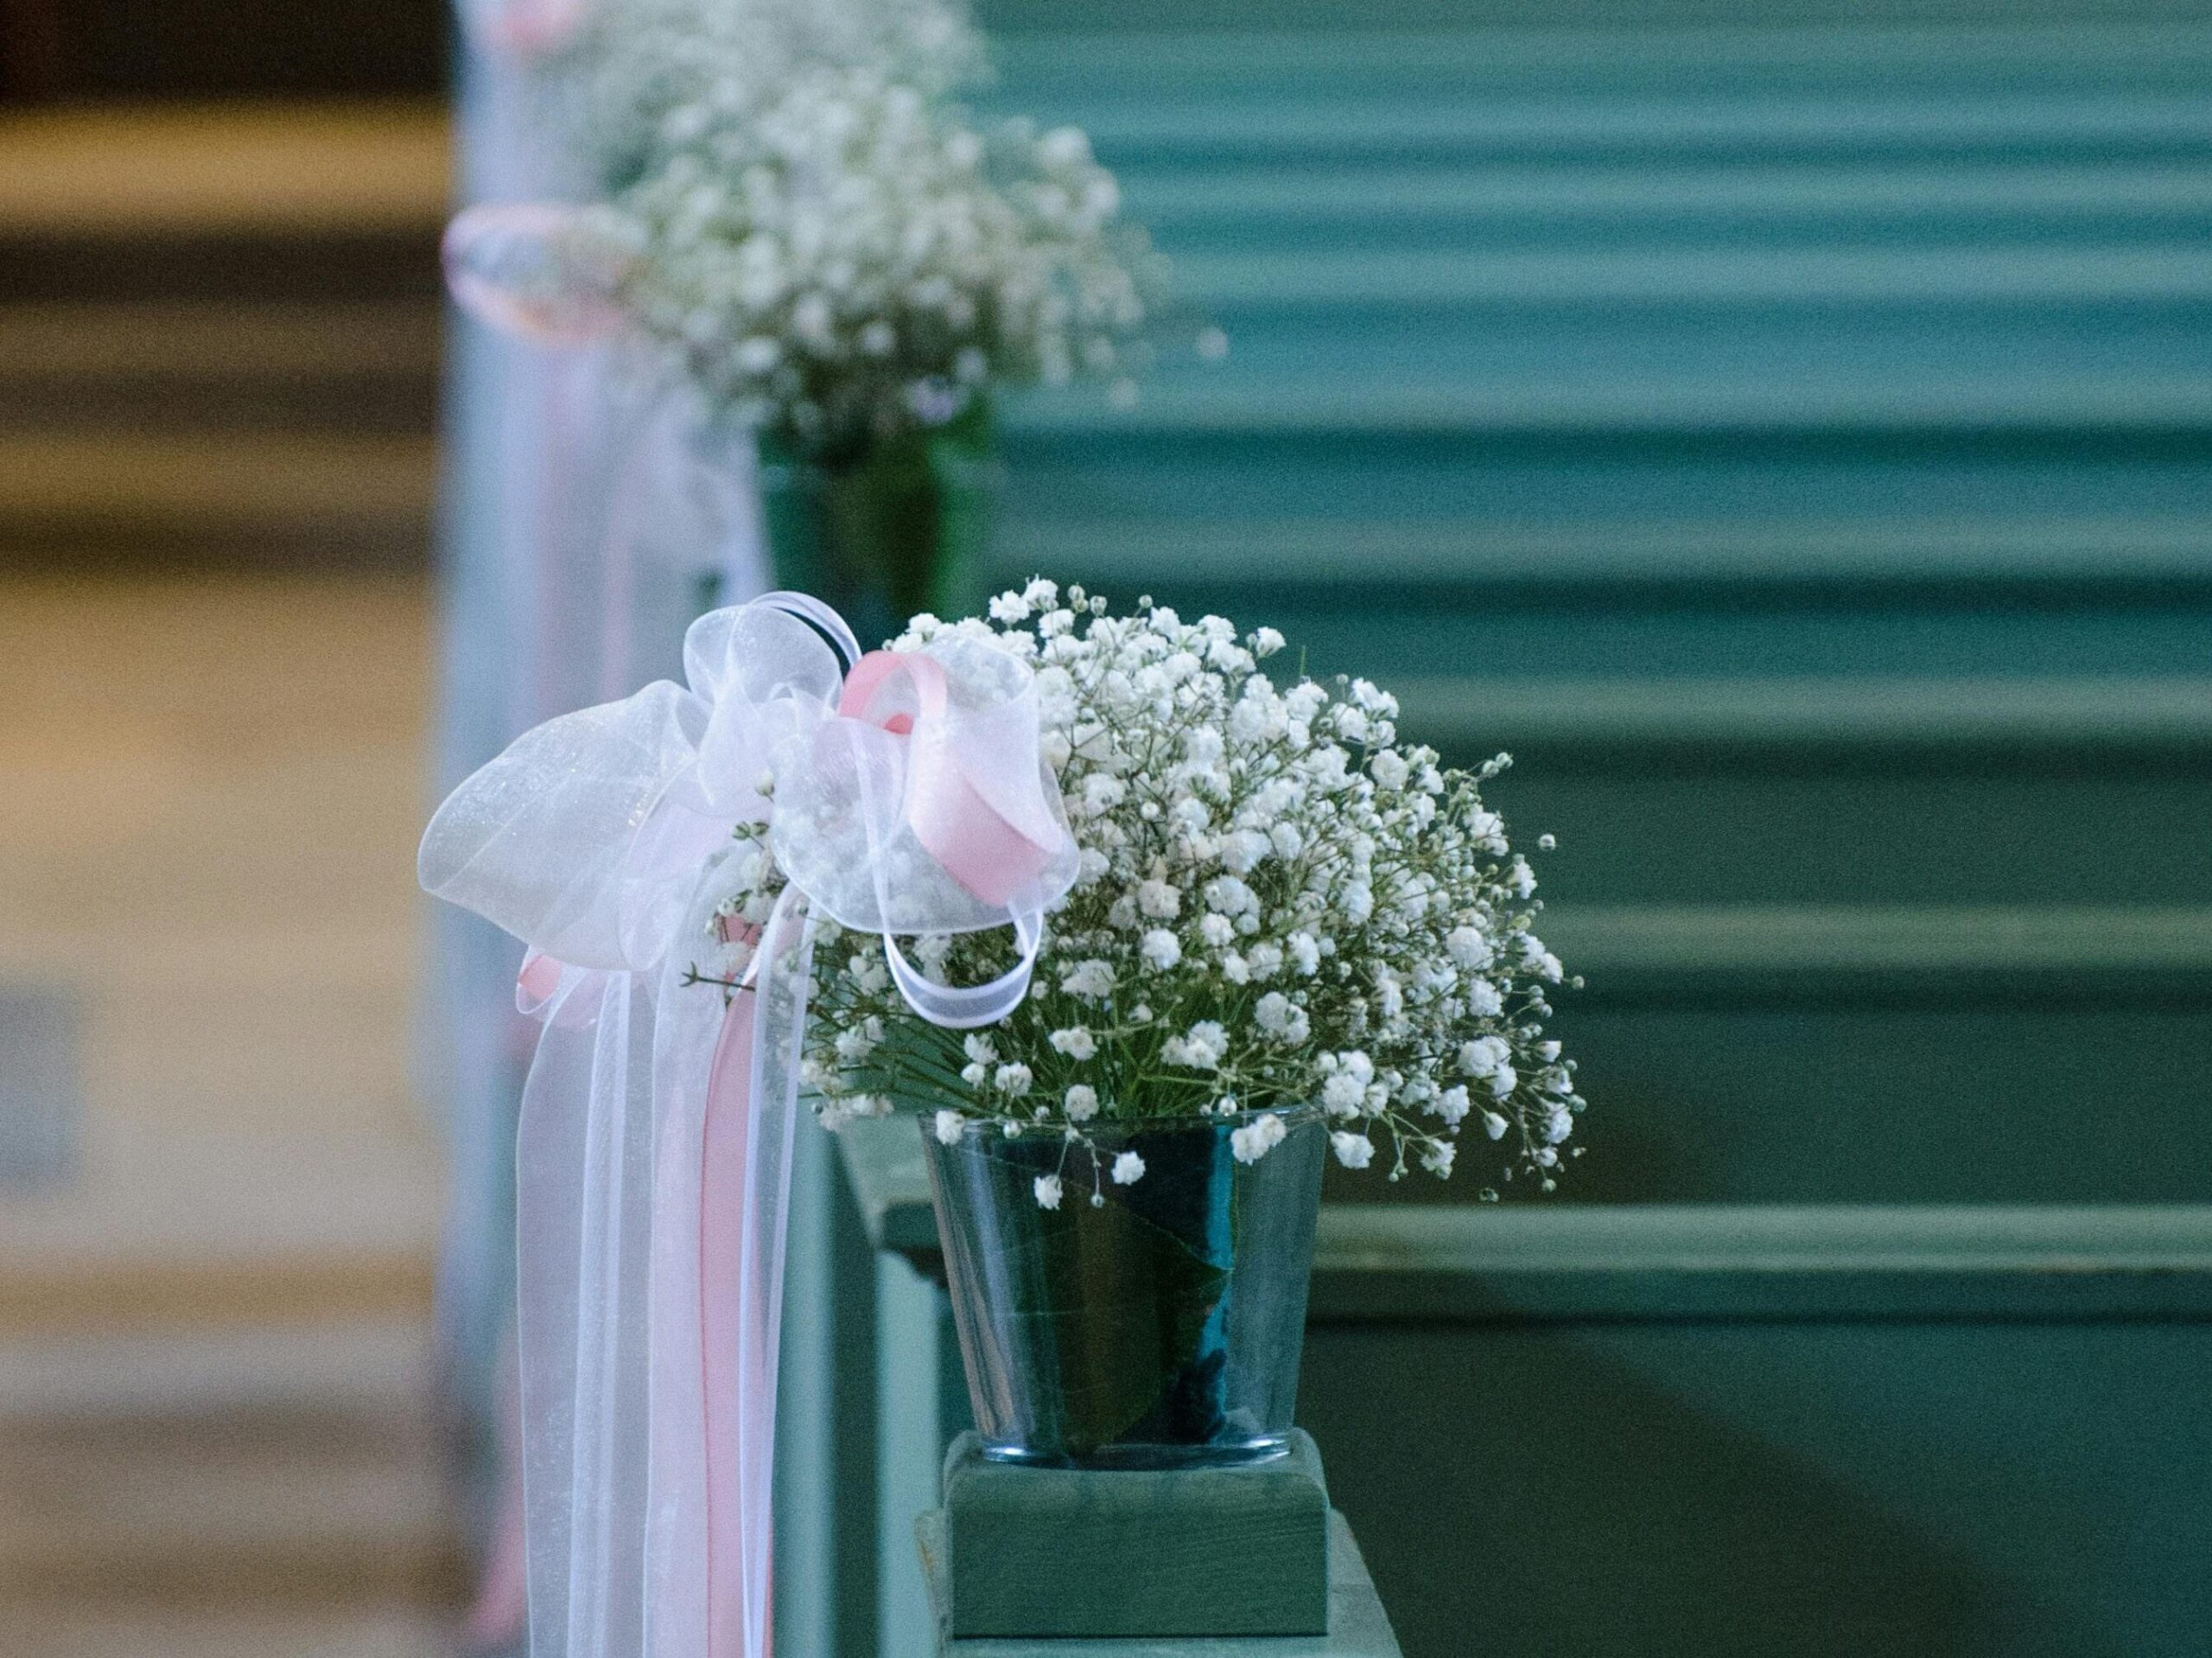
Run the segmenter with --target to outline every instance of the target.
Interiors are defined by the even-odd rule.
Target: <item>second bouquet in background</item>
[[[609,197],[576,226],[610,302],[702,397],[712,417],[759,434],[769,536],[780,580],[837,605],[864,637],[884,638],[921,608],[957,614],[981,606],[976,554],[994,470],[990,397],[1010,388],[1094,378],[1126,402],[1147,361],[1164,274],[1142,231],[1122,219],[1119,188],[1078,130],[979,118],[952,95],[976,77],[984,49],[961,11],[941,3],[702,5],[699,0],[662,0],[613,13],[581,42],[587,118]]]

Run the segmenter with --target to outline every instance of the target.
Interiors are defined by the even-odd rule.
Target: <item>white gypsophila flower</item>
[[[1088,1000],[1102,1000],[1112,994],[1115,988],[1115,975],[1109,964],[1103,960],[1090,959],[1068,965],[1062,972],[1060,987],[1064,994]]]
[[[1081,1026],[1053,1032],[1050,1039],[1051,1045],[1055,1051],[1080,1061],[1091,1058],[1096,1051],[1096,1043],[1091,1032]]]
[[[1017,1061],[999,1065],[992,1079],[993,1085],[1000,1093],[1016,1097],[1025,1095],[1029,1091],[1033,1080],[1033,1073],[1029,1066]]]
[[[1480,1078],[1494,1076],[1508,1061],[1511,1051],[1503,1038],[1495,1034],[1488,1034],[1461,1045],[1458,1055],[1459,1069],[1470,1077]]]
[[[1374,1152],[1373,1143],[1365,1134],[1339,1130],[1331,1134],[1332,1149],[1338,1162],[1344,1167],[1356,1170],[1367,1168],[1372,1161]]]
[[[934,1114],[933,1130],[936,1138],[940,1143],[949,1147],[956,1145],[961,1140],[964,1129],[964,1120],[959,1112],[948,1109],[940,1109]]]
[[[1110,810],[1128,797],[1128,787],[1122,778],[1110,773],[1095,772],[1083,780],[1081,797],[1084,815],[1095,816]]]
[[[1033,1191],[1036,1203],[1039,1208],[1056,1211],[1060,1206],[1063,1196],[1062,1178],[1057,1174],[1045,1174],[1036,1177],[1033,1182]]]
[[[1262,1115],[1232,1131],[1230,1136],[1232,1153],[1236,1160],[1253,1165],[1287,1135],[1281,1116],[1270,1114]]]
[[[1220,1064],[1228,1049],[1228,1038],[1224,1026],[1217,1021],[1205,1021],[1193,1026],[1185,1035],[1167,1039],[1161,1051],[1167,1064],[1201,1070],[1213,1070]]]
[[[1116,1156],[1110,1170],[1110,1178],[1117,1185],[1128,1185],[1135,1184],[1145,1173],[1146,1165],[1141,1156],[1134,1150],[1124,1150]]]
[[[1453,962],[1461,969],[1470,971],[1479,972],[1488,968],[1495,959],[1494,949],[1480,931],[1471,926],[1463,925],[1452,929],[1446,937],[1446,946]]]
[[[883,975],[851,965],[869,952],[819,951],[806,1058],[842,1102],[885,1094],[1024,1133],[1065,1134],[1109,1166],[1090,1139],[1094,1123],[1205,1115],[1230,1117],[1231,1150],[1249,1162],[1281,1140],[1287,1110],[1318,1108],[1329,1132],[1364,1141],[1370,1167],[1449,1173],[1460,1131],[1477,1121],[1514,1166],[1549,1181],[1563,1161],[1555,1133],[1583,1109],[1570,1061],[1541,1032],[1558,959],[1535,937],[1541,903],[1479,787],[1507,765],[1502,755],[1471,772],[1448,771],[1434,750],[1397,740],[1395,701],[1365,682],[1274,683],[1255,667],[1265,640],[1211,616],[1188,619],[1147,601],[1121,615],[1082,589],[1039,581],[1003,594],[994,622],[915,618],[893,648],[918,650],[947,637],[999,646],[1031,667],[1040,742],[1077,846],[1077,884],[1047,912],[1027,999],[970,1044],[917,1020]],[[982,983],[1009,970],[1016,946],[1004,930],[937,937],[931,976],[950,985]],[[771,868],[730,905],[772,905],[781,880]]]
[[[1255,827],[1244,827],[1234,830],[1222,841],[1219,855],[1224,867],[1237,875],[1247,874],[1257,867],[1274,848],[1274,843],[1267,833]]]

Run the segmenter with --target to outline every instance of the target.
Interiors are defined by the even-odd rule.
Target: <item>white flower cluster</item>
[[[1190,623],[1145,600],[1133,616],[1109,616],[1102,600],[1040,580],[993,601],[990,623],[918,617],[893,648],[913,650],[948,630],[991,641],[1034,665],[1046,745],[1082,855],[1079,882],[1050,919],[1031,995],[1001,1026],[963,1037],[927,1026],[907,1010],[866,939],[817,949],[809,1069],[830,1121],[899,1102],[932,1109],[939,1137],[955,1140],[973,1118],[1085,1144],[1092,1121],[1206,1115],[1235,1119],[1235,1154],[1255,1162],[1285,1136],[1284,1111],[1316,1106],[1329,1117],[1333,1153],[1344,1166],[1451,1173],[1461,1127],[1471,1120],[1548,1188],[1581,1107],[1571,1064],[1539,1026],[1563,969],[1534,932],[1535,878],[1478,788],[1508,763],[1502,755],[1474,774],[1442,770],[1433,750],[1396,743],[1396,701],[1369,683],[1277,684],[1259,664],[1284,645],[1271,628],[1243,638],[1217,616]],[[917,939],[913,956],[939,981],[969,983],[1004,969],[1009,946],[1001,933]],[[1115,1180],[1136,1180],[1142,1166],[1116,1164]]]
[[[621,296],[645,334],[671,352],[716,407],[804,454],[837,461],[875,441],[954,420],[985,387],[1103,376],[1126,398],[1149,350],[1142,332],[1160,271],[1141,232],[1120,221],[1117,185],[1072,127],[1041,133],[1019,120],[978,129],[944,94],[981,53],[958,12],[874,0],[751,0],[736,7],[661,0],[650,19],[622,22],[597,81],[616,239],[635,252]]]
[[[624,0],[623,5],[598,7],[562,68],[579,90],[577,126],[607,193],[618,194],[678,152],[695,147],[713,124],[739,119],[771,104],[779,90],[804,70],[873,67],[934,98],[986,73],[984,48],[965,6],[954,0]]]

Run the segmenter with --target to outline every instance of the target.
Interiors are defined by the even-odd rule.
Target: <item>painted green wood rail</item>
[[[1198,1637],[1078,1637],[1074,1641],[1041,1637],[942,1637],[938,1650],[944,1658],[1053,1658],[1074,1647],[1083,1658],[1401,1658],[1400,1649],[1349,1528],[1340,1515],[1330,1515],[1331,1568],[1329,1633],[1317,1636]],[[941,1515],[925,1515],[918,1531],[933,1611],[944,1621],[946,1572]],[[1180,1571],[1223,1571],[1235,1557],[1235,1550],[1225,1550],[1211,1560],[1177,1562]]]
[[[2212,1209],[2197,1206],[1453,1206],[1332,1204],[1323,1209],[1300,1413],[1329,1456],[1332,1495],[1362,1534],[1382,1597],[1408,1655],[1482,1651],[1759,1654],[2184,1655],[2202,1634],[2212,1439],[2195,1403],[2212,1364]],[[880,1444],[888,1491],[917,1432],[929,1448],[965,1414],[939,1293],[902,1264],[877,1305],[908,1391],[885,1405]],[[839,1147],[861,1215],[887,1250],[931,1267],[936,1236],[912,1123],[856,1124]],[[904,1544],[903,1518],[886,1505],[887,1553]]]

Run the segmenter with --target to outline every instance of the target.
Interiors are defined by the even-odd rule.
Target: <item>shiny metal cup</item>
[[[1071,1466],[1160,1468],[1250,1461],[1281,1454],[1293,1423],[1326,1130],[1318,1112],[1287,1113],[1286,1137],[1252,1164],[1233,1156],[1230,1134],[1249,1117],[1090,1124],[1089,1147],[1041,1130],[1008,1139],[999,1127],[972,1123],[953,1145],[940,1143],[925,1118],[922,1131],[975,1421],[989,1457]],[[1141,1178],[1117,1185],[1110,1172],[1124,1151],[1143,1159]],[[1061,1180],[1058,1208],[1039,1204],[1035,1181],[1052,1174]]]

